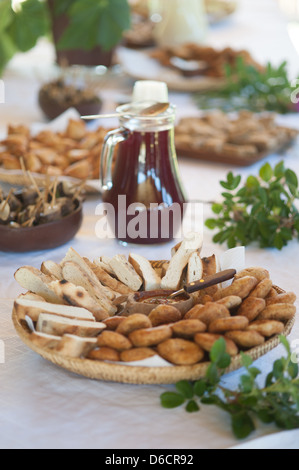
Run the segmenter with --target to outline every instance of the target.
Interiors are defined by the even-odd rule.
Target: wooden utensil
[[[236,275],[236,270],[230,269],[215,274],[204,279],[199,280],[185,285],[184,288],[179,290],[170,295],[169,298],[171,299],[183,294],[188,293],[186,294],[191,294],[212,286],[216,285],[234,278],[233,277]]]
[[[169,108],[170,104],[168,103],[155,103],[155,104],[145,108],[138,113],[137,112],[137,116],[144,117],[153,117],[163,113],[164,112]],[[86,116],[82,116],[80,117],[84,120],[93,120],[103,118],[112,118],[121,116],[128,113],[114,113],[110,114],[92,115]]]

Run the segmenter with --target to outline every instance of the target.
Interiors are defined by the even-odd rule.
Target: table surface
[[[96,207],[101,201],[97,195],[88,199],[84,206],[84,223],[76,238],[66,246],[51,251],[17,255],[0,253],[0,346],[4,348],[4,360],[0,365],[0,448],[45,448],[150,449],[210,449],[249,448],[299,448],[299,430],[281,434],[273,425],[259,425],[258,430],[243,442],[237,441],[232,434],[228,415],[213,407],[203,406],[200,413],[188,414],[182,409],[171,411],[161,409],[159,397],[164,390],[172,390],[173,386],[161,386],[129,385],[89,380],[63,370],[44,360],[25,346],[15,332],[11,319],[12,302],[23,291],[14,280],[13,274],[20,266],[31,265],[39,268],[43,260],[61,261],[70,245],[82,255],[92,258],[104,254],[108,256],[118,253],[128,254],[133,248],[120,246],[115,240],[105,240],[95,237]],[[284,59],[288,60],[290,71],[295,77],[299,70],[298,56],[287,34],[287,25],[274,0],[242,0],[238,11],[232,18],[212,28],[209,33],[208,42],[217,47],[231,46],[250,50],[258,60],[280,62]],[[41,42],[33,52],[15,57],[4,75],[5,91],[5,104],[1,104],[0,133],[4,133],[8,123],[32,123],[45,121],[36,102],[37,91],[47,66],[52,63],[54,55],[51,45]],[[258,172],[260,164],[241,169],[225,165],[179,159],[179,166],[189,199],[209,201],[219,197],[219,181],[231,170],[245,177]],[[299,249],[295,239],[282,252],[272,249],[262,250],[252,245],[246,249],[246,266],[262,265],[268,269],[275,284],[299,296],[298,279]],[[120,74],[104,87],[105,110],[111,111],[119,93],[131,93],[133,82]],[[179,117],[195,113],[196,109],[189,94],[171,92],[171,101],[177,105]],[[273,155],[266,159],[273,165],[285,157],[288,167],[299,173],[299,145],[284,155]],[[147,248],[135,246],[133,251],[143,253],[153,259],[169,258],[172,244]],[[280,346],[257,361],[257,365],[263,372],[263,377],[272,367],[273,361],[285,352]],[[222,254],[225,248],[213,245],[211,232],[205,229],[203,254]],[[242,370],[224,376],[223,381],[230,387],[237,386]],[[293,115],[281,118],[283,122],[299,128],[299,118]],[[298,320],[289,338],[294,342],[299,336]],[[204,217],[210,216],[210,205],[204,204]]]

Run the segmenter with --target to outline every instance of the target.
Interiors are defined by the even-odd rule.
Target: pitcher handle
[[[101,166],[100,164],[101,172],[100,177],[101,189],[105,191],[111,189],[112,185],[112,168],[113,158],[114,152],[116,145],[127,140],[129,136],[129,131],[123,128],[119,128],[119,129],[109,132],[105,138],[102,150],[101,157]]]

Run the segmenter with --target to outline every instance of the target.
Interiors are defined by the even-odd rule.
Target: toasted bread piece
[[[50,335],[43,333],[35,331],[31,334],[30,339],[32,343],[39,347],[43,348],[52,349],[56,349],[61,341],[61,337],[59,336]]]
[[[202,259],[203,265],[203,278],[206,278],[210,276],[215,274],[220,271],[220,268],[219,261],[216,255],[211,255],[213,256],[205,257]],[[204,293],[213,297],[221,287],[221,283],[217,285],[204,289]]]
[[[86,259],[87,260],[85,260],[98,278],[99,280],[102,284],[118,294],[127,295],[134,292],[131,289],[113,277],[102,267],[93,263]]]
[[[87,356],[87,354],[97,346],[97,338],[83,338],[75,335],[65,334],[62,338],[55,350],[59,353],[67,357],[78,358]]]
[[[95,318],[91,312],[83,308],[81,308],[65,305],[52,304],[45,302],[27,299],[23,298],[20,298],[15,301],[14,305],[15,311],[19,319],[23,319],[27,316],[31,318],[33,322],[37,321],[40,314],[43,313],[47,313],[58,316],[72,319],[90,321],[95,323]]]
[[[103,256],[102,257],[98,257],[94,259],[93,264],[103,269],[109,274],[112,276],[116,275],[115,274],[112,268],[109,263],[110,263],[110,258]]]
[[[212,256],[202,258],[203,268],[203,273],[204,277],[207,277],[215,274],[220,271],[220,268],[218,259],[216,255],[212,255]]]
[[[25,300],[29,300],[43,302],[45,303],[46,301],[43,297],[33,293],[29,291],[28,292],[24,294],[19,294],[21,295],[17,298],[20,299]]]
[[[59,304],[63,303],[62,302],[61,297],[58,296],[53,290],[51,286],[52,278],[44,274],[39,270],[33,267],[26,266],[17,270],[14,276],[19,285],[27,290],[44,298],[48,302]]]
[[[102,308],[108,312],[114,313],[112,310],[112,303],[106,295],[106,291],[100,282],[96,283],[90,277],[77,263],[71,262],[65,262],[62,267],[63,276],[64,280],[70,282],[76,286],[84,288],[88,293]]]
[[[84,288],[80,286],[76,286],[68,281],[54,281],[51,283],[51,287],[59,297],[65,301],[69,305],[84,308],[91,312],[93,314],[97,321],[101,321],[115,314],[117,310],[115,307],[111,306],[111,311],[110,313],[102,308],[88,293]]]
[[[45,274],[46,275],[51,276],[56,279],[61,280],[63,279],[62,270],[61,266],[57,263],[54,262],[50,260],[43,262],[41,266],[41,272]]]
[[[197,251],[201,250],[203,241],[201,234],[194,234],[194,236],[189,238],[184,239],[182,243],[170,261],[167,271],[161,282],[161,288],[175,290],[179,289],[183,275],[184,270],[186,267],[192,254]]]
[[[139,291],[142,286],[143,282],[142,278],[137,273],[134,268],[129,262],[124,255],[116,255],[111,259],[109,264],[112,268],[115,274],[119,280],[135,292]]]
[[[182,244],[182,242],[180,242],[176,244],[171,250],[171,256],[173,257],[181,246]]]
[[[187,282],[190,283],[200,280],[203,276],[204,271],[203,266],[203,262],[201,258],[200,253],[196,250],[191,256],[188,263],[187,274]]]
[[[65,334],[73,334],[77,336],[84,337],[95,337],[101,333],[106,327],[103,323],[99,322],[94,322],[78,320],[71,319],[50,314],[46,313],[41,313],[39,316],[36,327],[36,331],[43,333],[55,336],[62,336]]]
[[[92,270],[88,265],[84,259],[84,258],[79,255],[73,248],[70,248],[67,253],[61,264],[63,266],[67,262],[72,262],[77,264],[81,269],[88,277],[90,282],[95,287],[110,300],[114,300],[115,294],[111,290],[106,288],[102,285],[97,277]]]
[[[160,289],[161,283],[161,279],[148,260],[144,257],[140,255],[131,253],[129,256],[129,261],[139,275],[143,279],[143,283],[145,291],[148,291]]]

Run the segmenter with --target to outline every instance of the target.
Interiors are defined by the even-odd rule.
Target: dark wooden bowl
[[[59,220],[37,226],[26,228],[13,228],[4,225],[0,225],[0,251],[4,252],[21,253],[53,249],[63,245],[73,239],[81,227],[83,220],[83,212],[82,205],[78,200],[77,205],[77,209],[69,215]]]
[[[102,107],[102,102],[100,99],[93,102],[82,102],[78,105],[66,104],[63,105],[51,98],[41,91],[40,90],[38,97],[38,103],[41,109],[45,115],[48,119],[52,120],[56,118],[62,114],[70,108],[76,109],[80,115],[98,115]]]

